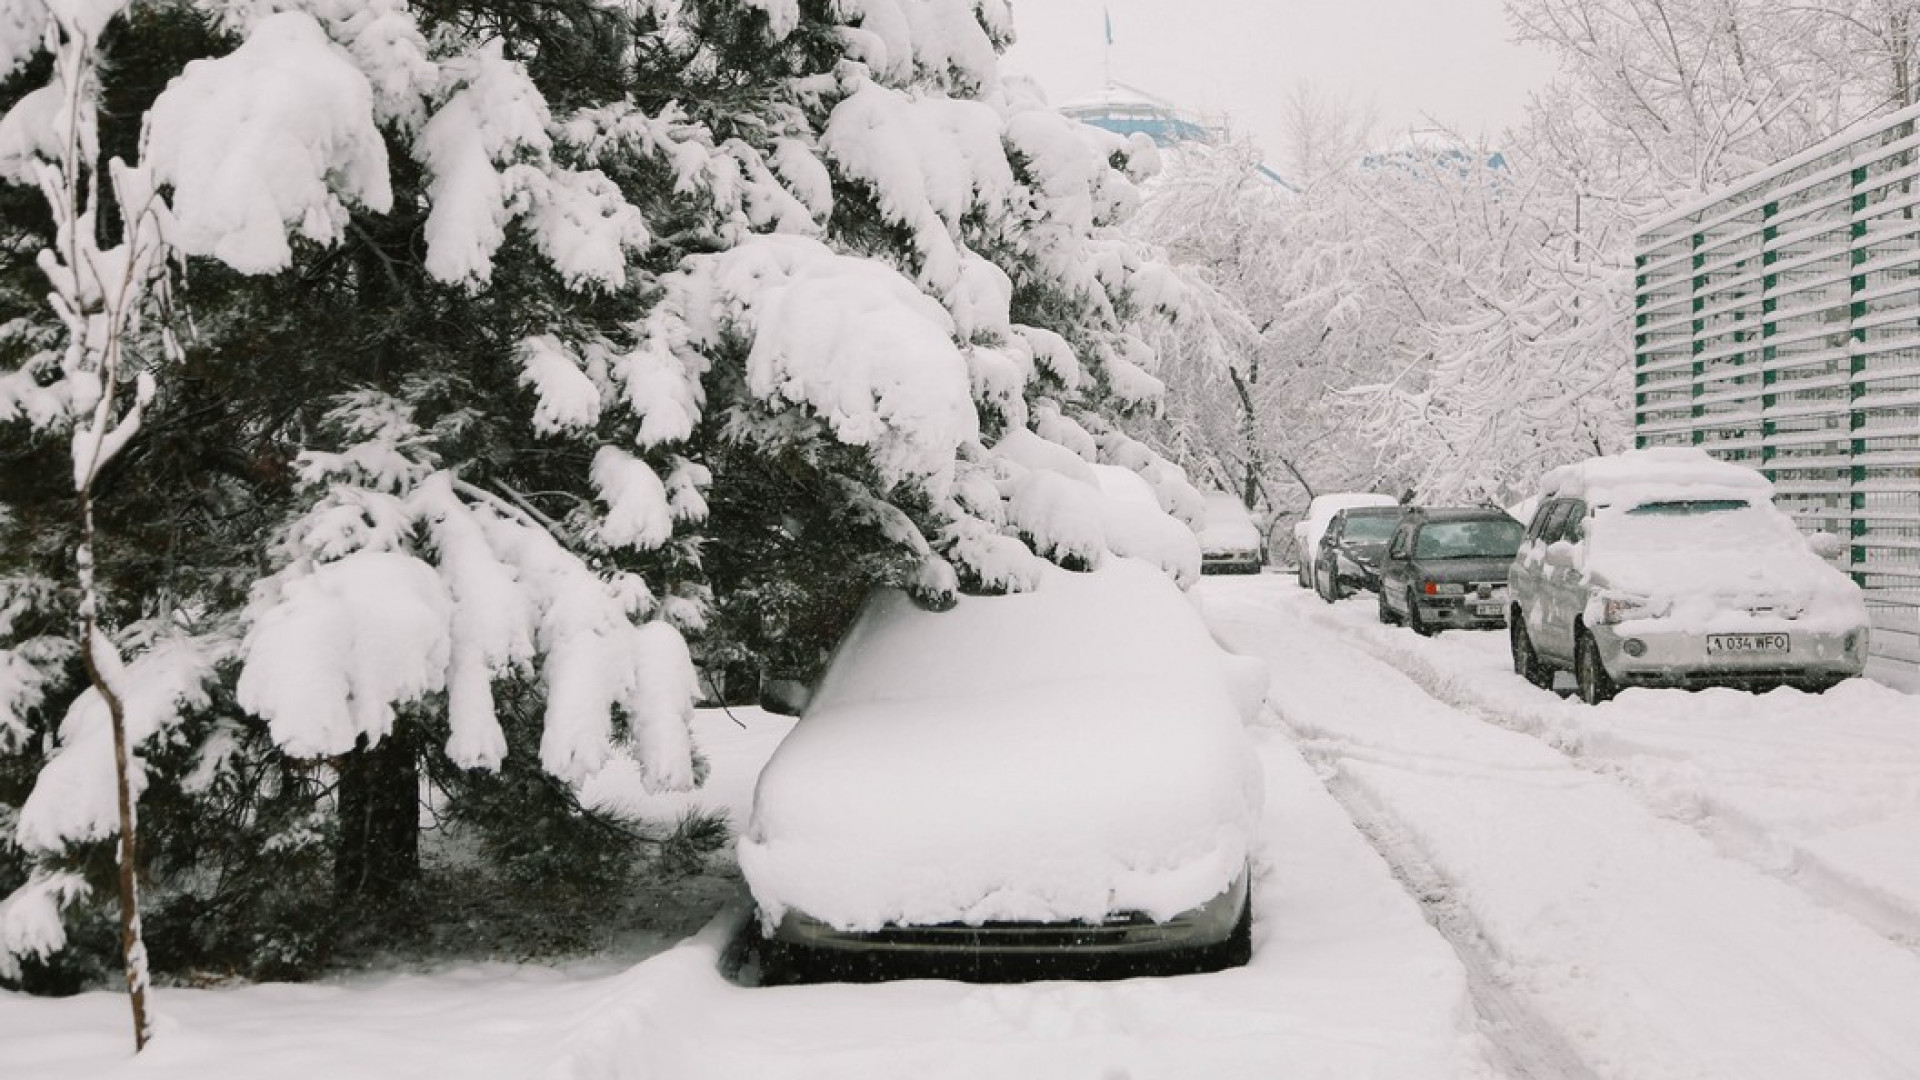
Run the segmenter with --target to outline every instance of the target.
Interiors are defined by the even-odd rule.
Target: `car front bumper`
[[[1202,574],[1259,573],[1264,565],[1264,560],[1260,551],[1222,551],[1218,552],[1203,552],[1201,570]]]
[[[869,931],[840,930],[800,912],[788,910],[766,937],[771,943],[812,953],[875,958],[965,958],[996,957],[1013,959],[1114,958],[1171,953],[1219,945],[1234,934],[1249,898],[1248,875],[1243,872],[1227,889],[1208,902],[1159,923],[1137,913],[1117,913],[1098,923],[1070,922],[948,923],[929,925],[892,925]]]
[[[1727,632],[1760,635],[1785,634],[1789,640],[1788,652],[1708,654],[1706,633],[1661,628],[1658,620],[1640,620],[1594,628],[1592,635],[1609,676],[1621,685],[1692,688],[1714,686],[1757,689],[1783,685],[1823,687],[1863,673],[1867,649],[1866,627],[1843,631],[1797,628],[1791,620]]]

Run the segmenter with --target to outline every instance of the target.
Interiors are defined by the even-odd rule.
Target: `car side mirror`
[[[1833,533],[1824,530],[1815,532],[1807,538],[1808,547],[1813,553],[1821,558],[1830,560],[1837,559],[1847,554],[1849,545],[1843,538]]]
[[[1546,546],[1545,555],[1546,560],[1549,564],[1557,566],[1569,566],[1573,564],[1574,558],[1574,546],[1564,540],[1556,540]]]
[[[785,716],[799,716],[811,701],[813,688],[806,683],[793,679],[763,679],[760,686],[759,697],[760,707],[767,712]]]

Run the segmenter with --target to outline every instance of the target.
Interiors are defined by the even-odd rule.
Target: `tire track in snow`
[[[1796,889],[1826,907],[1849,916],[1891,943],[1920,955],[1920,917],[1896,899],[1842,873],[1811,852],[1773,836],[1760,821],[1702,790],[1690,791],[1685,805],[1655,796],[1622,764],[1583,755],[1577,737],[1569,740],[1558,722],[1541,710],[1523,711],[1489,699],[1466,681],[1442,668],[1413,641],[1383,641],[1386,634],[1411,633],[1397,628],[1359,626],[1341,619],[1315,595],[1316,604],[1296,604],[1307,621],[1335,632],[1372,657],[1394,668],[1438,701],[1489,724],[1539,739],[1583,771],[1621,785],[1658,816],[1688,827],[1713,844],[1716,850]],[[1787,850],[1785,859],[1778,856],[1782,843]]]
[[[1357,787],[1342,779],[1330,754],[1313,749],[1312,743],[1277,709],[1282,726],[1294,737],[1308,760],[1314,763],[1324,787],[1335,798],[1405,891],[1417,902],[1430,925],[1450,944],[1465,970],[1477,1028],[1488,1049],[1489,1064],[1511,1080],[1600,1080],[1557,1029],[1516,994],[1499,974],[1497,957],[1470,912],[1456,899],[1451,885],[1424,860],[1417,848]]]

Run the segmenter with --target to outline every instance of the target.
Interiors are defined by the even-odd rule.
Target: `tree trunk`
[[[381,900],[393,897],[419,877],[419,765],[412,739],[407,737],[410,724],[398,718],[394,732],[376,745],[368,746],[363,736],[356,750],[339,759],[340,778],[339,787],[340,837],[335,866],[336,893],[341,899]]]

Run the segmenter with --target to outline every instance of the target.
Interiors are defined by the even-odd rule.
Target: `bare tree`
[[[92,685],[105,707],[111,724],[118,806],[118,878],[121,937],[136,1049],[143,1048],[151,1031],[146,1006],[148,967],[141,922],[138,875],[138,818],[132,779],[126,688],[121,656],[103,626],[102,598],[96,575],[95,490],[102,471],[136,433],[157,386],[151,370],[159,357],[135,355],[136,336],[175,357],[179,352],[162,319],[158,334],[141,335],[142,319],[165,306],[168,249],[164,236],[167,209],[150,176],[115,159],[101,166],[98,141],[99,37],[111,12],[89,11],[82,5],[54,5],[49,11],[48,40],[56,75],[40,93],[55,95],[65,122],[57,128],[62,142],[55,160],[37,162],[37,178],[55,225],[55,243],[40,253],[40,265],[51,283],[50,304],[67,332],[62,370],[70,401],[72,478],[81,527],[76,554],[83,659]],[[103,246],[102,235],[117,235],[117,242]]]

